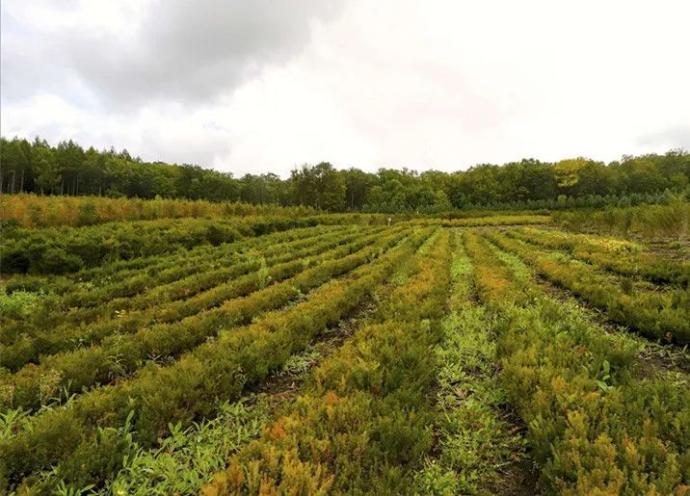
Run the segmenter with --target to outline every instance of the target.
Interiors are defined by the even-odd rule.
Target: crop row
[[[1,340],[6,343],[10,343],[19,336],[36,334],[35,329],[56,329],[59,324],[78,325],[82,326],[99,320],[117,318],[123,323],[136,315],[140,311],[153,307],[165,307],[169,302],[203,295],[212,296],[211,290],[228,283],[234,278],[255,271],[265,271],[267,266],[286,262],[300,258],[312,256],[324,250],[363,236],[362,231],[354,231],[350,234],[339,232],[326,234],[288,243],[280,243],[268,246],[264,252],[253,251],[245,255],[236,254],[227,262],[222,265],[218,262],[211,262],[207,264],[197,263],[197,272],[179,279],[158,285],[153,283],[150,290],[144,290],[130,297],[116,297],[112,294],[108,299],[101,293],[96,297],[105,299],[99,306],[74,307],[66,306],[64,301],[50,299],[46,300],[40,309],[36,309],[33,316],[4,331]],[[171,308],[181,305],[185,303],[173,303]],[[214,304],[213,299],[209,298],[209,305]]]
[[[263,305],[279,305],[291,292],[284,289],[294,282],[291,278],[301,271],[350,254],[377,241],[373,235],[347,242],[318,247],[319,256],[308,259],[296,259],[268,267],[261,277],[254,273],[237,278],[194,297],[138,312],[133,312],[119,318],[103,320],[88,326],[63,326],[49,332],[41,332],[3,348],[2,364],[13,371],[42,354],[40,368],[30,365],[24,368],[18,376],[9,381],[33,385],[42,384],[41,389],[31,388],[33,393],[28,396],[35,403],[40,395],[45,402],[65,380],[71,381],[70,391],[77,391],[85,382],[76,378],[90,377],[89,382],[102,381],[124,374],[145,357],[161,359],[162,355],[153,342],[145,352],[132,353],[140,348],[127,349],[142,336],[149,336],[148,341],[177,333],[184,335],[190,330],[209,334],[220,322],[239,321],[250,316],[240,311],[265,298]],[[393,231],[377,240],[379,247],[401,238],[402,234]],[[262,291],[253,295],[254,300],[244,299],[233,303],[233,299],[240,298],[258,290]],[[82,348],[101,342],[105,337],[108,341],[100,348]],[[288,279],[283,283],[263,289],[265,285]],[[23,391],[22,387],[12,390],[14,396]],[[65,367],[74,369],[75,373],[66,372]],[[45,382],[45,377],[52,377],[53,381]],[[18,404],[25,404],[26,399]]]
[[[100,284],[107,282],[119,282],[141,274],[142,271],[156,273],[180,266],[193,266],[198,262],[209,258],[216,259],[221,259],[228,256],[273,244],[280,241],[287,242],[310,237],[317,234],[338,231],[348,226],[317,225],[312,227],[295,228],[254,237],[244,238],[236,242],[223,244],[218,246],[208,245],[200,245],[187,250],[180,250],[160,256],[141,257],[127,260],[117,260],[104,265],[87,269],[72,275],[74,279],[80,282],[92,282]]]
[[[40,366],[28,365],[15,374],[0,380],[0,389],[11,392],[11,398],[7,395],[5,408],[35,409],[51,400],[56,392],[69,395],[99,383],[105,383],[130,374],[143,366],[148,358],[165,362],[215,336],[219,330],[245,324],[262,313],[286,304],[300,295],[358,265],[364,264],[381,249],[386,249],[399,241],[404,234],[394,233],[379,239],[374,245],[371,237],[330,250],[308,261],[299,259],[274,266],[268,270],[267,276],[281,282],[264,288],[261,280],[254,273],[238,279],[228,285],[219,301],[224,301],[218,308],[167,324],[163,323],[147,327],[132,327],[137,331],[131,334],[118,333],[107,337],[98,345],[42,357]],[[184,308],[191,308],[192,300],[180,301]]]
[[[679,289],[661,292],[636,288],[629,280],[617,278],[592,266],[569,259],[497,233],[491,233],[486,235],[500,247],[517,254],[524,260],[534,267],[539,274],[556,284],[572,292],[592,305],[605,311],[608,318],[614,322],[622,324],[650,338],[671,341],[681,344],[690,343],[690,290]]]
[[[0,342],[9,344],[25,333],[32,334],[31,329],[53,328],[62,322],[86,323],[130,309],[143,309],[153,303],[160,304],[182,297],[190,296],[220,283],[229,278],[254,270],[259,270],[267,258],[273,263],[290,260],[290,250],[301,252],[317,244],[348,237],[341,229],[334,232],[308,232],[306,238],[285,242],[278,240],[266,240],[266,247],[260,251],[253,246],[227,245],[215,249],[223,252],[209,254],[205,257],[199,257],[194,263],[181,260],[178,265],[165,270],[143,270],[141,274],[111,284],[107,283],[96,288],[92,282],[72,283],[72,289],[59,296],[42,292],[33,294],[35,301],[29,314],[12,319],[4,319]],[[356,235],[358,230],[351,230],[352,236]]]
[[[637,359],[638,344],[624,334],[609,334],[589,320],[578,306],[548,297],[525,274],[529,274],[518,258],[501,252],[501,260],[496,249],[473,234],[469,234],[465,244],[475,266],[475,279],[483,302],[499,317],[498,354],[501,361],[502,381],[509,394],[509,398],[527,425],[532,456],[541,467],[541,482],[550,494],[683,494],[690,482],[690,389],[687,376],[667,372],[654,374],[639,370],[645,365]]]
[[[436,226],[449,228],[460,227],[501,226],[524,225],[537,225],[548,224],[550,221],[550,216],[537,214],[521,215],[513,215],[507,214],[505,215],[494,215],[480,216],[468,218],[455,218],[449,215],[448,218],[427,218],[415,219],[410,222],[413,225]]]
[[[243,237],[254,236],[301,227],[319,225],[319,218],[250,217],[229,221],[225,220],[195,219],[145,221],[112,223],[80,228],[4,229],[0,245],[3,255],[2,273],[21,273],[58,274],[75,272],[86,267],[97,266],[109,261],[164,254],[205,244],[218,245],[235,241]]]
[[[289,412],[267,428],[262,438],[250,444],[231,460],[228,468],[217,475],[203,491],[204,495],[243,494],[401,494],[410,492],[410,477],[432,445],[433,404],[429,401],[428,392],[435,379],[435,357],[427,351],[439,340],[439,321],[445,315],[449,277],[449,232],[445,231],[422,248],[412,267],[395,278],[399,285],[380,298],[378,310],[372,320],[357,331],[335,354],[323,361],[314,373],[311,387],[296,400]]]
[[[436,448],[417,476],[417,494],[445,495],[450,494],[497,494],[514,485],[521,488],[520,494],[528,494],[531,477],[519,468],[525,457],[525,442],[507,406],[506,390],[500,385],[497,362],[496,327],[498,318],[474,299],[473,268],[461,241],[456,246],[451,268],[452,286],[448,305],[449,312],[442,322],[442,338],[434,350],[438,369],[435,392],[437,411],[435,416]]]
[[[344,271],[353,270],[345,277],[331,282],[313,291],[306,300],[284,310],[270,313],[251,325],[225,333],[221,331],[215,340],[202,344],[167,367],[149,365],[130,379],[83,394],[62,407],[45,410],[20,427],[18,432],[0,441],[0,479],[4,486],[12,486],[38,470],[59,463],[56,469],[61,476],[78,484],[101,481],[117,470],[122,461],[123,429],[128,426],[133,437],[143,445],[152,445],[167,432],[167,427],[172,421],[187,424],[194,420],[212,415],[219,399],[231,400],[239,397],[246,388],[263,380],[271,370],[281,366],[292,354],[300,351],[318,334],[350,312],[371,293],[378,284],[429,235],[420,231],[407,238],[372,262],[364,265],[352,259]]]
[[[195,494],[217,472],[225,469],[228,457],[259,436],[273,418],[270,414],[292,402],[305,380],[310,378],[314,365],[338,350],[342,343],[339,338],[366,322],[392,283],[377,288],[374,297],[355,317],[339,323],[337,327],[329,331],[324,340],[291,357],[273,379],[280,378],[276,390],[276,384],[260,389],[257,395],[250,394],[235,402],[224,402],[215,417],[195,424],[185,429],[175,426],[155,449],[144,450],[134,444],[131,450],[133,454],[113,479],[108,481],[95,494],[103,495],[120,494],[142,495],[157,494]],[[401,281],[402,277],[413,264],[403,263],[393,276],[393,281]],[[43,478],[55,480],[53,473],[44,473]]]
[[[127,299],[113,298],[99,307],[73,308],[64,309],[58,299],[48,297],[33,306],[32,315],[4,326],[0,335],[0,342],[10,344],[23,337],[41,335],[46,330],[51,332],[61,324],[79,323],[79,327],[109,319],[117,319],[123,328],[131,317],[142,314],[140,310],[156,307],[163,309],[167,306],[172,309],[185,303],[177,301],[176,295],[182,293],[187,299],[203,298],[203,295],[214,289],[213,285],[204,289],[205,282],[213,278],[212,273],[230,271],[228,278],[221,278],[219,285],[231,283],[232,273],[241,276],[247,269],[251,270],[253,266],[258,264],[260,271],[264,260],[254,254],[247,259],[253,262],[250,264],[238,262],[225,269],[218,268],[214,271],[204,271],[200,268],[200,273],[170,283],[152,287],[151,291],[144,291],[140,294]],[[349,237],[335,233],[317,238],[310,238],[313,244],[325,247],[335,246],[341,238]],[[284,254],[269,258],[274,263],[292,260]],[[234,256],[235,261],[243,259]],[[321,239],[322,243],[317,242]]]
[[[232,260],[222,264],[214,262],[207,266],[200,264],[196,273],[178,280],[154,286],[150,289],[131,297],[117,297],[99,307],[99,313],[89,309],[82,312],[88,315],[95,313],[100,316],[105,310],[108,315],[117,312],[142,309],[183,298],[187,298],[248,273],[265,271],[269,266],[316,255],[327,249],[364,237],[369,238],[381,234],[382,228],[373,230],[351,230],[347,232],[340,231],[333,233],[324,234],[286,243],[279,243],[245,253],[235,255]],[[85,315],[79,315],[79,311],[69,311],[69,320],[83,322]]]
[[[284,249],[299,250],[319,239],[341,235],[346,232],[360,232],[358,228],[345,229],[339,226],[335,228],[311,228],[283,231],[269,235],[246,239],[239,242],[222,245],[196,255],[186,252],[156,260],[148,266],[132,271],[111,273],[104,279],[87,282],[84,288],[63,296],[60,306],[64,308],[70,307],[95,306],[114,298],[130,298],[150,288],[177,281],[191,275],[236,263],[255,256],[259,253],[264,257],[271,257],[285,253]]]
[[[643,250],[638,244],[626,241],[596,236],[553,231],[540,230],[532,228],[525,228],[508,231],[508,235],[529,243],[552,249],[567,250],[569,254],[575,258],[604,268],[610,271],[624,275],[642,277],[652,282],[661,284],[672,283],[687,287],[690,280],[690,263],[676,262]]]

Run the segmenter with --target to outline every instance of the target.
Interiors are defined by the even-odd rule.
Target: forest
[[[249,174],[236,178],[231,174],[187,164],[182,165],[143,161],[126,151],[86,149],[71,140],[52,146],[40,139],[0,138],[0,182],[3,193],[32,193],[52,195],[84,195],[149,199],[157,198],[239,202],[258,205],[303,206],[331,212],[359,211],[392,213],[399,212],[439,213],[454,209],[565,209],[579,207],[627,206],[654,203],[665,203],[679,195],[686,195],[690,186],[690,153],[678,149],[662,155],[625,156],[619,161],[605,163],[583,158],[566,159],[553,163],[527,159],[502,165],[482,164],[451,173],[430,170],[418,174],[415,170],[383,168],[372,174],[355,168],[339,170],[327,162],[296,167],[287,179],[271,173]]]

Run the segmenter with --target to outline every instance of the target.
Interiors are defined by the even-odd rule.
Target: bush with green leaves
[[[238,219],[186,219],[125,222],[109,223],[79,228],[57,227],[35,229],[16,228],[0,240],[0,249],[3,255],[2,273],[58,274],[71,273],[87,267],[93,267],[110,261],[166,254],[181,249],[188,249],[201,245],[215,246],[236,241],[244,237],[259,236],[278,231],[319,225],[320,217],[288,218],[249,217]]]
[[[487,270],[475,270],[476,285],[488,288],[480,296],[498,314],[498,354],[502,370],[501,377],[510,401],[528,426],[528,439],[532,455],[541,468],[541,483],[548,492],[563,494],[684,494],[690,484],[690,382],[687,375],[673,371],[650,374],[638,357],[639,343],[625,333],[607,333],[597,325],[575,304],[551,298],[535,285],[519,258],[503,254],[501,259],[486,241],[465,244],[476,268],[484,265]],[[494,280],[487,284],[479,278],[491,273]]]
[[[85,485],[93,478],[100,484],[122,461],[123,453],[108,439],[98,438],[97,429],[122,427],[133,410],[132,422],[134,439],[143,446],[151,446],[168,431],[168,426],[177,422],[187,425],[196,420],[213,416],[219,399],[238,399],[247,388],[264,380],[270,372],[280,367],[293,354],[301,351],[324,329],[335,324],[368,297],[380,282],[428,236],[428,232],[414,233],[387,252],[383,247],[364,265],[354,264],[351,272],[312,291],[303,301],[285,309],[269,313],[248,326],[228,332],[221,331],[216,339],[203,344],[180,356],[174,364],[167,366],[151,364],[137,372],[132,378],[79,395],[64,406],[42,411],[11,438],[0,441],[0,479],[5,487],[31,483],[30,476],[52,465],[77,467],[81,463],[91,464],[94,459],[103,460],[73,483]]]
[[[42,358],[40,366],[29,365],[7,378],[0,378],[0,387],[12,392],[11,397],[0,399],[1,408],[20,408],[36,410],[48,402],[56,403],[55,398],[45,398],[41,391],[47,377],[59,376],[54,388],[67,396],[100,383],[104,384],[129,375],[144,366],[149,360],[164,363],[216,336],[221,328],[225,332],[234,327],[247,324],[266,312],[283,306],[323,284],[366,263],[381,250],[386,250],[404,238],[404,233],[395,233],[377,239],[365,238],[328,251],[310,260],[299,259],[272,267],[270,273],[273,280],[280,282],[262,289],[255,273],[234,280],[224,295],[227,299],[217,308],[167,324],[162,323],[140,328],[128,335],[117,333],[105,338],[100,344]]]
[[[251,443],[230,461],[229,467],[215,476],[213,482],[204,488],[203,494],[216,496],[223,494],[309,494],[348,493],[401,494],[409,492],[415,471],[432,446],[433,436],[430,428],[435,412],[427,393],[435,379],[435,356],[428,350],[440,339],[439,322],[446,312],[449,280],[449,259],[451,250],[448,233],[444,232],[425,245],[409,267],[404,269],[398,285],[384,291],[372,320],[364,325],[333,355],[322,362],[314,372],[310,387],[294,403],[294,407],[266,429],[261,439]]]
[[[608,237],[569,233],[561,231],[550,231],[531,228],[508,230],[506,234],[526,242],[550,249],[565,250],[573,257],[622,275],[642,278],[658,284],[676,284],[682,287],[687,287],[690,282],[690,262],[673,260],[666,257],[662,257],[642,248],[640,244]]]
[[[593,210],[589,209],[554,213],[554,222],[568,229],[577,231],[590,230],[599,231],[627,236],[635,235],[647,238],[664,237],[670,237],[680,239],[687,239],[690,226],[690,203],[680,195],[663,205],[643,205],[631,207],[615,208],[609,207],[602,210]]]
[[[8,344],[0,344],[0,365],[15,370],[26,363],[39,360],[39,356],[49,355],[98,343],[107,336],[129,334],[140,331],[154,325],[168,325],[199,314],[207,315],[226,300],[244,296],[256,290],[259,282],[256,273],[246,273],[260,268],[256,257],[252,256],[248,262],[236,264],[225,269],[213,269],[208,272],[185,278],[180,282],[154,288],[134,298],[124,299],[115,299],[109,304],[95,308],[73,309],[63,313],[55,310],[58,304],[45,304],[42,309],[47,315],[37,312],[32,319],[26,319],[4,331],[2,341]],[[334,257],[345,255],[374,242],[379,237],[377,233],[350,237],[337,232],[335,237],[320,243],[312,241],[308,248],[292,251],[270,259],[274,266],[269,274],[276,282],[291,277],[298,271],[321,261],[324,252],[330,249]],[[210,288],[203,290],[210,283]]]
[[[517,254],[536,269],[539,274],[556,284],[570,291],[590,304],[603,310],[611,321],[624,325],[647,337],[682,344],[690,344],[690,289],[669,289],[665,291],[644,288],[627,281],[626,276],[613,276],[590,265],[567,258],[558,253],[552,253],[498,233],[487,233],[487,237],[501,247]]]

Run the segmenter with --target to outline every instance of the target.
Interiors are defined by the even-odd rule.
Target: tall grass
[[[25,227],[40,227],[61,225],[80,226],[89,225],[112,221],[194,217],[264,215],[297,217],[317,213],[314,209],[307,207],[284,207],[273,205],[254,205],[228,202],[216,203],[200,200],[166,199],[159,198],[151,200],[132,198],[117,198],[86,196],[81,197],[65,196],[43,196],[32,194],[17,194],[0,196],[0,220],[5,221],[12,220]]]
[[[568,229],[581,231],[586,230],[602,231],[625,236],[637,235],[647,238],[674,238],[687,241],[690,223],[690,203],[682,200],[677,200],[665,205],[646,205],[622,208],[609,208],[599,211],[588,210],[564,212],[555,212],[552,216],[554,223]]]

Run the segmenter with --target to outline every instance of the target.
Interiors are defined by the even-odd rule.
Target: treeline
[[[288,179],[270,173],[257,175],[249,174],[237,179],[233,175],[190,165],[173,165],[160,162],[145,162],[125,151],[85,149],[72,141],[63,141],[54,146],[38,138],[33,141],[0,138],[0,186],[3,193],[27,192],[52,195],[86,195],[147,198],[183,198],[193,200],[226,201],[287,206],[300,205],[331,211],[403,212],[437,213],[457,209],[551,209],[613,205],[622,207],[648,203],[664,203],[678,193],[687,194],[690,187],[690,153],[683,151],[672,151],[662,155],[628,156],[608,164],[583,158],[570,159],[552,163],[529,159],[502,165],[482,164],[465,171],[450,173],[428,171],[420,174],[411,170],[380,169],[377,173],[367,173],[355,168],[337,170],[327,162],[294,169]]]

